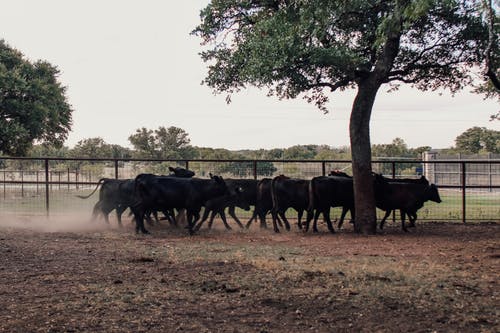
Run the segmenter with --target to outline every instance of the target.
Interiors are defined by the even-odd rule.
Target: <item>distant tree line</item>
[[[64,146],[60,147],[49,144],[34,145],[25,156],[34,157],[114,158],[159,159],[184,159],[188,160],[197,159],[238,160],[350,160],[350,150],[349,146],[334,147],[326,145],[295,145],[287,148],[232,150],[221,148],[214,148],[191,146],[189,135],[185,130],[174,126],[168,127],[161,126],[157,129],[140,128],[128,138],[132,148],[106,143],[101,137],[84,139],[80,141],[72,148]],[[464,153],[468,154],[487,153],[500,153],[500,132],[482,127],[472,127],[461,134],[455,140],[456,146],[444,149],[448,153]],[[422,153],[432,148],[428,146],[410,148],[402,138],[395,138],[390,144],[372,144],[372,154],[374,158],[398,158],[419,159]]]

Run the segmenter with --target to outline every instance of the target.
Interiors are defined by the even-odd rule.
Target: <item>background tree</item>
[[[192,158],[196,156],[196,152],[193,147],[190,146],[190,140],[187,132],[180,128],[172,126],[167,128],[161,126],[155,130],[144,128],[137,129],[135,134],[129,136],[129,140],[136,151],[137,157],[143,158],[164,159],[175,159]]]
[[[111,145],[107,144],[101,137],[96,137],[94,138],[89,138],[81,140],[77,143],[73,149],[71,149],[70,156],[77,158],[112,158],[112,152]]]
[[[495,0],[496,11],[493,7],[493,0],[482,0],[481,8],[483,15],[483,19],[488,28],[488,41],[484,53],[484,62],[483,71],[485,80],[481,84],[476,86],[474,92],[485,95],[486,98],[495,99],[500,102],[500,55],[498,49],[499,49],[500,21],[498,13],[499,8],[499,4],[498,0]],[[500,120],[500,110],[491,116],[491,121]]]
[[[490,130],[484,127],[472,127],[467,130],[458,136],[455,140],[456,147],[459,152],[476,154],[482,152],[496,153],[500,153],[500,131]]]
[[[484,52],[485,64],[485,75],[492,87],[496,91],[497,97],[500,93],[500,56],[498,51],[499,45],[499,18],[493,7],[492,0],[482,0],[482,4],[486,23],[488,28],[488,41],[487,46]],[[497,0],[496,6],[499,6]]]
[[[57,80],[60,71],[48,62],[38,61],[32,63],[25,59],[21,53],[7,45],[4,40],[0,40],[0,153],[17,156],[24,155],[34,142],[45,142],[60,147],[66,139],[71,127],[72,111],[65,94],[66,90]]]
[[[201,54],[203,60],[208,63],[208,74],[203,82],[219,93],[226,92],[230,95],[250,85],[268,89],[270,95],[286,98],[304,97],[326,112],[329,92],[351,88],[357,89],[350,117],[350,135],[356,211],[356,226],[362,233],[373,234],[376,230],[376,215],[371,170],[370,120],[372,108],[378,91],[383,84],[396,83],[408,83],[422,90],[445,87],[454,92],[471,83],[472,79],[470,68],[482,62],[488,34],[475,1],[433,0],[394,0],[380,1],[306,0],[296,1],[272,0],[268,1],[254,0],[237,1],[213,0],[201,13],[201,24],[192,32],[202,38],[202,43],[207,48]]]
[[[36,144],[32,146],[29,150],[26,155],[29,157],[60,157],[65,158],[69,157],[70,153],[70,149],[65,146],[60,146],[62,147],[52,145],[47,143],[43,144]]]

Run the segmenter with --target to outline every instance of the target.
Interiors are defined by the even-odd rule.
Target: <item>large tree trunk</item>
[[[350,119],[350,135],[352,159],[352,164],[354,184],[355,212],[355,230],[363,234],[376,234],[376,211],[371,163],[370,120],[372,109],[378,89],[381,85],[370,82],[366,82],[360,83],[357,95],[354,101]]]

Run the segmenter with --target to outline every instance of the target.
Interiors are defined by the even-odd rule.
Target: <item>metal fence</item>
[[[325,175],[332,170],[341,170],[351,174],[351,161],[345,160],[159,160],[119,159],[49,158],[19,158],[1,157],[0,162],[0,218],[31,216],[71,216],[76,213],[89,215],[98,197],[98,193],[84,201],[75,195],[89,194],[100,178],[132,178],[141,173],[169,174],[168,166],[181,166],[194,171],[198,177],[208,177],[209,173],[217,174],[227,178],[252,178],[256,179],[269,178],[282,174],[296,178],[310,179],[316,176]],[[439,204],[427,202],[419,212],[419,220],[470,222],[477,221],[487,221],[500,222],[500,160],[374,160],[372,166],[374,171],[393,178],[410,177],[418,177],[423,174],[432,182],[438,186],[443,202]],[[338,215],[338,210],[333,210],[332,215]],[[248,216],[247,212],[239,212]]]

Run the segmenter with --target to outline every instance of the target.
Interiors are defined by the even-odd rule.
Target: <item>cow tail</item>
[[[274,177],[271,182],[271,196],[273,207],[273,211],[276,211],[278,207],[278,199],[277,197],[275,185],[278,177]]]
[[[77,195],[77,197],[82,199],[86,199],[93,195],[96,192],[100,185],[102,185],[102,183],[108,178],[101,178],[98,182],[94,190],[88,195],[87,196]]]
[[[143,183],[148,175],[149,174],[140,174],[135,178],[134,183],[134,202],[132,206],[135,207],[139,206],[143,203],[142,198],[150,193],[149,192],[149,191],[146,185],[145,187]]]
[[[315,184],[314,178],[310,180],[308,187],[308,194],[309,198],[308,207],[308,212],[312,212],[314,209],[314,182]]]

